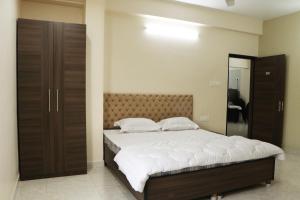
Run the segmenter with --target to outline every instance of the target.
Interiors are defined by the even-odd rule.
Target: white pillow
[[[158,123],[161,127],[163,131],[171,131],[188,130],[194,130],[199,129],[199,126],[195,123],[189,119],[185,117],[172,117],[174,118],[170,118],[162,120]]]
[[[151,119],[143,118],[125,118],[114,123],[114,126],[118,126],[121,128],[121,132],[124,133],[128,133],[145,132],[151,132],[160,131],[161,129],[159,125],[152,120]]]

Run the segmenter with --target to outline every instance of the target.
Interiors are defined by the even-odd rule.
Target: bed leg
[[[271,185],[271,180],[265,182],[266,186],[266,187],[270,187]]]
[[[210,200],[218,200],[218,198],[217,194],[215,194],[211,196]]]
[[[219,194],[215,194],[213,195],[212,195],[210,199],[213,200],[221,200],[222,198],[222,196],[217,195]]]

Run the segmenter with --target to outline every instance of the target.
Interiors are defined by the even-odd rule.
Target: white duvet
[[[166,172],[183,169],[189,167],[206,166],[218,164],[222,164],[252,160],[275,156],[280,160],[284,160],[284,152],[280,148],[268,143],[248,139],[238,136],[229,137],[202,130],[192,130],[188,131],[173,131],[153,133],[108,134],[105,135],[116,145],[121,148],[114,159],[118,165],[120,170],[125,174],[133,189],[139,192],[143,192],[144,187],[149,177],[155,173]]]

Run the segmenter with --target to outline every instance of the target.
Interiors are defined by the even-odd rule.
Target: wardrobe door
[[[55,63],[55,78],[56,102],[57,122],[59,138],[59,163],[61,163],[60,170],[66,175],[86,173],[87,169],[86,140],[86,103],[85,99],[86,89],[85,79],[86,47],[86,30],[85,25],[59,23],[55,23],[55,53],[54,57]]]
[[[285,88],[286,60],[285,55],[280,55],[278,56],[274,56],[268,57],[258,58],[255,63],[254,77],[253,100],[253,113],[252,138],[268,142],[281,147],[282,144],[283,132],[284,100]]]
[[[20,180],[48,177],[55,173],[54,168],[53,138],[51,137],[50,120],[50,116],[53,109],[53,105],[51,101],[52,89],[52,63],[53,37],[52,36],[53,26],[47,22],[19,19],[17,29],[17,84],[18,96],[17,100],[18,108],[18,128],[19,150],[19,158]]]

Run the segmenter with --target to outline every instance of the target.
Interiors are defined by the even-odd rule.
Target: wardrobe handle
[[[284,102],[282,100],[281,105],[281,110],[283,113],[284,109]]]
[[[279,101],[278,106],[278,112],[281,112],[281,108],[282,106],[281,101]]]
[[[48,89],[48,110],[50,114],[51,111],[51,89]]]
[[[56,105],[57,103],[56,107],[56,111],[59,112],[59,91],[57,88],[56,93]]]

